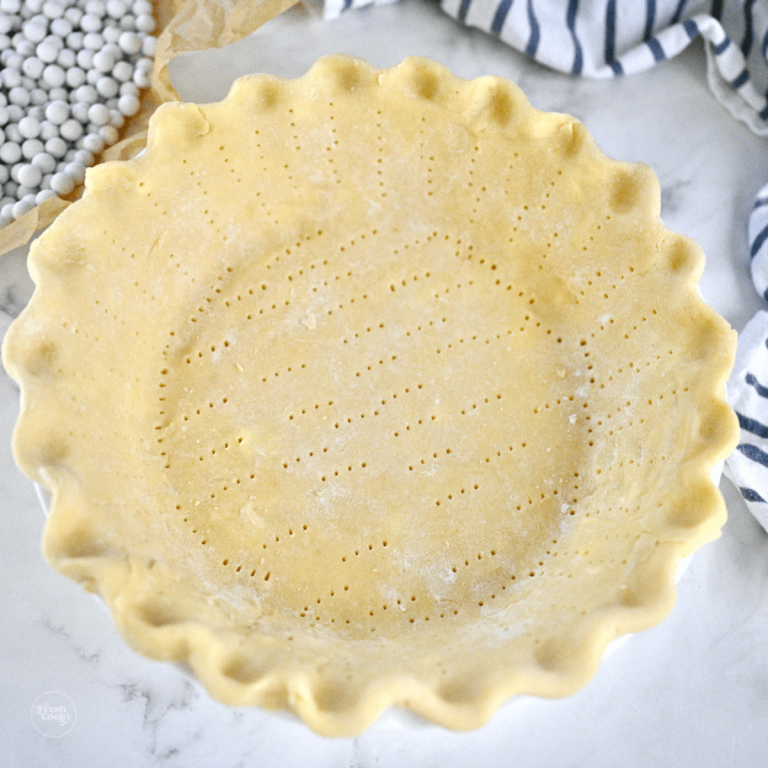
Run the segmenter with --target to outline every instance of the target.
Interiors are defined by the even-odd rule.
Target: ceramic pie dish
[[[3,361],[23,391],[13,450],[22,469],[53,495],[43,548],[52,566],[103,597],[121,634],[140,654],[186,663],[214,696],[229,704],[291,710],[320,734],[347,735],[363,731],[387,706],[402,706],[451,729],[477,728],[511,695],[569,695],[590,680],[609,641],[659,622],[673,606],[675,568],[685,556],[718,535],[726,511],[709,471],[734,445],[739,430],[722,394],[732,362],[736,334],[695,293],[704,258],[694,243],[660,224],[658,183],[647,167],[608,161],[574,118],[535,111],[515,85],[494,77],[464,82],[433,62],[414,58],[386,71],[347,57],[327,57],[294,82],[258,75],[239,80],[221,104],[165,104],[152,119],[147,152],[135,161],[104,164],[88,172],[85,194],[35,243],[29,257],[36,293],[5,339]]]

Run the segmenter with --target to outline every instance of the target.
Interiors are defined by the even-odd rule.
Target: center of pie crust
[[[486,254],[453,232],[426,228],[409,239],[372,229],[334,240],[319,230],[303,236],[279,253],[259,254],[213,280],[195,324],[194,340],[171,353],[160,385],[169,409],[162,445],[167,475],[177,495],[180,521],[238,585],[254,586],[267,605],[279,585],[272,610],[329,623],[357,623],[377,616],[377,623],[451,614],[461,606],[505,599],[519,582],[535,575],[543,555],[552,549],[582,490],[579,470],[589,453],[585,398],[573,394],[574,373],[563,351],[561,329],[539,317],[536,288],[523,281],[504,254]]]

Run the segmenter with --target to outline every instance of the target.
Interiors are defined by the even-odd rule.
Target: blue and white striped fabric
[[[708,80],[713,93],[736,118],[742,120],[758,135],[768,135],[768,2],[753,0],[438,0],[443,10],[461,23],[484,30],[545,65],[566,73],[596,78],[609,78],[637,73],[677,54],[699,36],[706,42]],[[728,400],[737,412],[741,428],[741,442],[726,463],[725,472],[741,490],[745,503],[768,531],[768,312],[759,312],[740,335],[736,365],[728,384]],[[768,302],[768,184],[760,192],[748,222],[752,275],[757,290]],[[324,0],[325,18],[330,19],[351,8],[395,0]]]
[[[740,490],[749,508],[764,528],[768,531],[768,312],[759,312],[750,322],[740,335],[736,363],[728,384],[728,401],[737,413],[741,429],[740,441],[738,447],[726,462],[725,473]]]
[[[768,312],[758,312],[740,335],[736,364],[728,384],[728,399],[738,416],[741,428],[741,438],[738,448],[727,461],[726,473],[741,490],[748,506],[758,520],[768,531]],[[757,291],[768,301],[768,184],[759,192],[749,219],[749,240],[752,277]]]
[[[691,41],[700,36],[706,41],[710,85],[716,96],[732,113],[762,135],[768,135],[768,3],[752,0],[439,0],[443,10],[461,23],[484,30],[545,65],[566,73],[596,78],[607,78],[640,72],[681,52]],[[334,19],[345,11],[374,3],[386,3],[394,0],[324,0],[325,19]]]

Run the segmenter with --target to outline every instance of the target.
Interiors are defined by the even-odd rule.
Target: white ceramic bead
[[[38,139],[27,139],[22,143],[21,148],[23,158],[31,161],[36,155],[44,151],[44,145],[42,141]]]
[[[93,165],[95,159],[93,153],[86,149],[80,149],[75,152],[72,157],[72,161],[78,162],[85,167]]]
[[[8,111],[5,106],[0,106],[0,126],[7,124],[9,120]]]
[[[103,139],[105,146],[111,146],[118,140],[119,136],[118,130],[111,125],[104,125],[98,131],[98,135]]]
[[[59,136],[59,130],[58,126],[44,119],[41,123],[41,128],[40,141],[46,142],[51,139]]]
[[[76,65],[76,52],[68,48],[63,48],[58,54],[56,60],[57,64],[66,70]]]
[[[106,9],[107,14],[113,19],[118,20],[123,17],[128,10],[128,5],[120,0],[107,0]]]
[[[116,25],[110,25],[104,27],[101,33],[107,43],[117,43],[122,30]]]
[[[25,197],[13,205],[13,215],[15,219],[21,218],[24,215],[30,211],[35,207],[34,198],[33,196],[31,200],[27,197]]]
[[[7,138],[7,129],[6,131],[6,140],[0,147],[0,159],[7,165],[11,165],[18,162],[21,158],[21,150],[20,146],[17,142],[9,141]]]
[[[129,117],[137,114],[140,108],[140,102],[138,98],[131,94],[126,94],[121,96],[118,102],[118,108],[123,115]]]
[[[10,89],[9,98],[11,103],[21,107],[25,107],[29,105],[31,100],[30,94],[28,90],[20,86],[18,86]]]
[[[6,106],[10,122],[18,122],[25,114],[23,109],[19,106],[15,104],[11,103]]]
[[[40,125],[38,121],[32,117],[26,116],[20,120],[18,124],[21,135],[26,139],[35,138],[40,135]]]
[[[27,0],[22,7],[22,12],[26,8],[30,15],[35,14],[39,14],[41,13],[44,0]]]
[[[65,102],[60,100],[56,100],[47,105],[45,112],[45,116],[47,120],[56,125],[61,125],[64,121],[68,119],[70,112],[70,106]]]
[[[54,174],[50,173],[44,175],[40,185],[41,190],[50,190],[50,181],[53,175]]]
[[[48,101],[59,100],[66,100],[68,97],[69,91],[64,84],[64,86],[50,88],[48,91]]]
[[[22,30],[26,39],[34,43],[39,43],[47,36],[47,24],[31,20],[23,25]]]
[[[120,84],[120,97],[127,94],[139,97],[139,88],[131,81]]]
[[[87,124],[88,120],[88,110],[92,104],[83,102],[78,102],[72,105],[71,110],[71,114],[73,118],[83,125]]]
[[[4,165],[0,165],[0,185],[2,185],[9,180],[10,174],[8,168]]]
[[[10,53],[6,58],[5,65],[10,68],[20,72],[24,57],[20,54],[14,51]]]
[[[150,77],[148,72],[144,69],[138,69],[138,68],[134,71],[133,78],[133,82],[140,88],[145,88],[149,87],[150,83]]]
[[[49,99],[47,90],[40,88],[33,88],[30,92],[31,103],[33,106],[33,108],[38,108],[47,103]]]
[[[22,76],[19,71],[11,67],[7,67],[0,71],[0,76],[6,89],[10,89],[21,85]]]
[[[100,77],[95,86],[97,91],[103,98],[108,99],[115,97],[119,91],[119,86],[117,81],[111,77],[104,76]]]
[[[60,136],[68,141],[76,141],[82,135],[83,129],[82,125],[78,120],[70,118],[63,123],[60,128]]]
[[[56,162],[50,154],[46,152],[40,152],[32,160],[32,165],[38,168],[43,175],[54,172],[56,166]]]
[[[7,226],[7,224],[13,221],[13,215],[12,211],[14,203],[14,202],[3,204],[0,210],[0,218],[3,222],[3,226]],[[8,199],[8,198],[3,197],[3,200]]]
[[[101,136],[97,133],[89,133],[84,138],[82,144],[83,148],[95,154],[99,154],[104,149],[105,143]]]
[[[83,102],[91,104],[98,101],[98,95],[96,89],[90,85],[82,85],[73,92],[78,102]]]
[[[62,17],[66,9],[66,5],[58,0],[47,0],[43,3],[42,10],[43,14],[50,20],[57,19]]]
[[[0,8],[4,13],[13,14],[17,14],[21,9],[21,0],[0,0]]]
[[[34,55],[36,44],[24,38],[23,33],[20,39],[18,35],[14,35],[13,45],[16,53],[25,58]]]
[[[5,133],[5,141],[15,143],[20,145],[23,140],[17,123],[8,123],[5,127],[4,131]]]
[[[133,15],[152,14],[152,3],[147,0],[135,0],[132,6]]]
[[[86,82],[90,85],[95,86],[99,78],[104,74],[96,69],[89,69],[86,75]]]
[[[136,28],[140,31],[148,34],[154,31],[155,27],[155,22],[153,17],[149,14],[141,14],[136,17]]]
[[[120,60],[123,56],[123,51],[116,42],[106,42],[101,50],[112,55],[115,61]]]
[[[82,85],[86,82],[86,71],[78,67],[70,67],[66,73],[66,82],[69,87],[75,89]]]
[[[86,33],[99,31],[102,27],[102,22],[100,17],[92,13],[86,13],[80,20],[80,27]]]
[[[135,17],[131,14],[127,14],[121,18],[119,24],[120,28],[127,31],[132,31],[136,29],[135,24]]]
[[[73,178],[69,175],[63,172],[53,174],[50,184],[53,191],[60,195],[65,195],[70,193],[74,188],[75,184]]]
[[[16,195],[17,199],[20,200],[27,198],[31,196],[31,199],[34,200],[34,195],[38,189],[32,187],[28,187],[24,185],[19,184],[17,188]]]
[[[92,66],[94,51],[84,48],[83,48],[76,53],[76,61],[78,66],[87,72]]]
[[[98,103],[91,106],[88,111],[88,120],[100,126],[108,124],[110,117],[108,108],[103,104]]]
[[[65,140],[60,137],[54,137],[45,141],[45,151],[55,158],[59,158],[64,156],[67,149],[67,144]],[[0,148],[0,158],[2,155],[2,151]]]
[[[12,198],[17,199],[16,194],[19,187],[18,183],[11,181],[7,181],[3,186],[4,194]]]
[[[125,123],[125,118],[121,112],[117,109],[110,109],[110,114],[111,118],[110,123],[112,126],[119,130]]]
[[[42,179],[42,171],[34,165],[30,163],[22,166],[18,173],[18,180],[21,185],[31,188],[37,187],[40,183]]]
[[[65,39],[66,45],[67,47],[76,53],[82,49],[83,45],[84,33],[80,31],[76,30],[67,35]]]
[[[36,205],[40,205],[52,197],[56,197],[56,193],[49,189],[43,189],[36,195],[35,200]]]
[[[134,70],[133,65],[128,62],[129,61],[118,61],[113,68],[111,73],[113,78],[121,83],[131,81],[133,76]]]
[[[55,62],[61,48],[56,46],[54,42],[50,40],[44,40],[37,46],[36,51],[37,57],[42,61],[48,64]]]
[[[83,44],[84,48],[91,50],[95,52],[101,50],[105,43],[102,35],[97,32],[88,32],[83,39]]]
[[[50,31],[64,40],[73,30],[73,26],[71,22],[65,18],[56,18],[49,26]]]
[[[43,81],[48,88],[62,87],[66,81],[66,74],[64,69],[57,64],[50,64],[43,70]]]
[[[106,15],[106,3],[101,0],[87,0],[85,7],[86,13],[95,14],[99,19]]]
[[[81,163],[73,162],[66,165],[65,174],[69,175],[77,185],[83,182],[85,175],[85,168]]]
[[[45,66],[44,62],[35,56],[30,56],[23,61],[21,71],[27,76],[35,79],[40,77]]]
[[[102,49],[95,53],[93,59],[93,65],[95,69],[102,73],[106,73],[111,72],[116,63],[115,58],[110,52],[107,52]]]
[[[142,54],[147,57],[154,57],[156,53],[157,47],[157,38],[151,35],[147,35],[144,39],[142,43]]]
[[[2,13],[0,16],[0,33],[5,34],[11,32],[14,28],[15,24],[15,20],[12,16]]]
[[[84,14],[82,10],[75,6],[71,6],[65,10],[64,17],[74,25],[78,25],[81,19]]]
[[[134,32],[130,31],[126,31],[121,34],[118,41],[119,45],[124,52],[130,55],[138,54],[142,48],[141,38]]]

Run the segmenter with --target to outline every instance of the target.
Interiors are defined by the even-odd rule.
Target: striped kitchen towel
[[[459,22],[483,30],[550,67],[570,74],[601,78],[637,73],[679,53],[700,35],[706,42],[709,84],[715,95],[735,117],[745,122],[757,133],[768,136],[768,2],[753,0],[439,0],[443,10]],[[394,0],[324,0],[325,19],[334,19],[345,11],[374,3],[388,3]]]
[[[728,383],[728,400],[736,412],[741,429],[740,441],[738,447],[726,462],[725,473],[740,490],[750,510],[766,530],[768,530],[768,312],[759,312],[740,334],[735,366]]]
[[[728,399],[737,414],[741,429],[740,441],[737,449],[726,462],[725,473],[739,487],[747,505],[766,530],[768,530],[768,312],[758,312],[740,334],[735,366],[728,383]],[[759,192],[749,220],[749,238],[752,278],[759,293],[768,301],[768,184]]]

